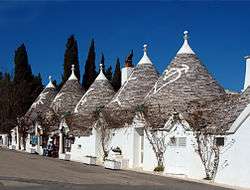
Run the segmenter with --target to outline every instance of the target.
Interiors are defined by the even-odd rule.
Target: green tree
[[[107,79],[111,82],[112,80],[112,66],[109,66],[107,70],[105,71],[105,75]]]
[[[24,81],[31,81],[32,79],[32,73],[30,65],[28,63],[28,58],[26,48],[24,44],[23,43],[20,47],[19,46],[15,52],[14,63],[15,68],[14,71],[14,83],[16,84],[20,83]]]
[[[121,86],[121,74],[120,63],[119,58],[117,58],[115,66],[115,69],[114,74],[112,80],[112,85],[115,91],[118,91]]]
[[[58,86],[60,87],[67,81],[71,74],[71,69],[72,65],[75,65],[75,74],[79,81],[80,79],[80,71],[79,67],[78,50],[78,46],[77,41],[74,36],[75,35],[71,35],[68,39],[66,44],[66,48],[64,56],[64,65],[63,63],[64,72],[63,72],[61,84]]]
[[[87,90],[94,81],[97,75],[96,71],[95,60],[95,46],[94,39],[92,39],[91,42],[88,53],[87,59],[85,65],[85,69],[82,82],[83,87]]]

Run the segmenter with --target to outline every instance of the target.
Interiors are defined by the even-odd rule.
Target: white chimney
[[[121,84],[122,85],[127,81],[133,70],[133,67],[128,67],[124,66],[126,67],[122,68],[122,71]]]
[[[250,84],[250,56],[247,56],[245,57],[246,61],[246,65],[245,78],[244,87],[244,91]]]

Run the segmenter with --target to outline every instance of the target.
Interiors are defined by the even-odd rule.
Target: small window
[[[224,146],[224,137],[216,137],[216,145],[219,146]]]
[[[178,146],[181,147],[186,147],[186,137],[179,137],[178,139],[179,141]]]
[[[171,137],[169,143],[170,146],[175,147],[176,147],[177,143],[177,138],[175,137]]]

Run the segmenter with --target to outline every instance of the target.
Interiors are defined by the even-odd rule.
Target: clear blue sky
[[[149,54],[151,59],[160,73],[165,69],[180,47],[182,43],[183,30],[188,30],[190,34],[190,45],[219,83],[228,89],[240,91],[243,87],[245,67],[244,56],[250,54],[250,2],[128,2],[51,2],[9,2],[0,2],[0,70],[13,72],[13,63],[14,51],[21,43],[25,43],[28,51],[29,59],[33,72],[36,73],[40,72],[45,83],[49,73],[57,80],[61,77],[65,43],[70,34],[74,34],[78,40],[80,65],[82,71],[85,62],[90,40],[93,36],[96,42],[97,52],[97,65],[100,59],[100,53],[104,52],[106,59],[106,65],[114,64],[116,57],[119,57],[123,65],[124,60],[129,51],[133,49],[135,54],[133,63],[137,63],[142,55],[142,45],[146,42],[149,46]]]

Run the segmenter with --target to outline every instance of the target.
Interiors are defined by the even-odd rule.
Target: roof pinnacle
[[[52,77],[51,76],[47,77],[49,78],[49,82],[46,86],[45,88],[55,88],[55,87],[52,82]]]
[[[188,31],[184,31],[183,34],[184,32],[184,40],[188,40]]]
[[[100,72],[96,79],[97,80],[107,80],[107,79],[104,74],[103,71],[103,65],[104,64],[100,63],[99,68],[100,68]]]
[[[73,63],[71,66],[71,75],[68,80],[78,80],[76,76],[75,75],[74,70],[75,72],[75,66]]]
[[[184,33],[184,37],[183,35],[184,41],[182,46],[177,53],[178,54],[195,54],[189,45],[188,41],[189,37],[188,34],[190,33],[187,31],[182,32]]]
[[[104,72],[103,71],[103,64],[101,62],[99,66],[100,67],[100,71]]]
[[[143,49],[146,54],[147,50],[147,44],[144,44],[143,47],[145,49]]]
[[[141,59],[138,64],[152,64],[152,63],[147,54],[147,49],[148,45],[146,44],[144,44],[143,47],[144,54],[142,58]]]

